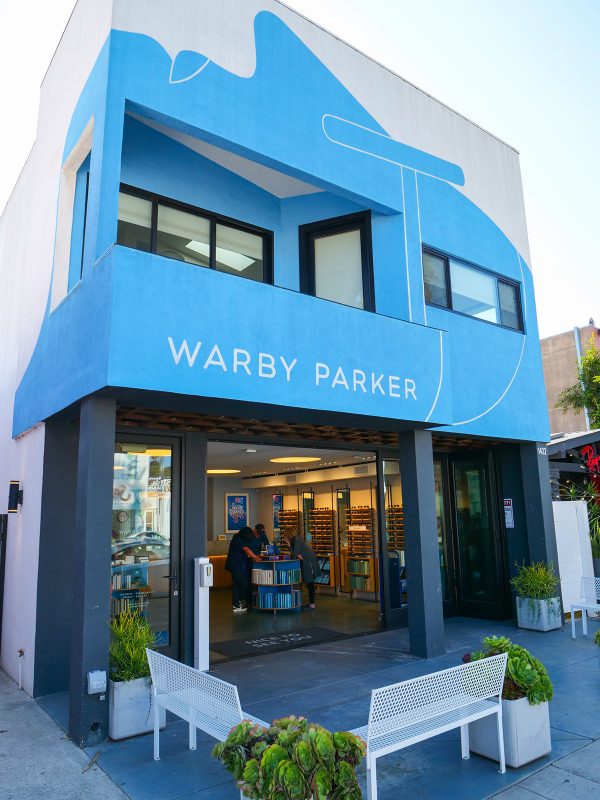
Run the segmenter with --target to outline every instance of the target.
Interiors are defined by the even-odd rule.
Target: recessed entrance
[[[208,506],[207,553],[214,567],[214,586],[211,592],[210,648],[212,661],[274,651],[380,630],[383,620],[380,528],[378,506],[378,467],[375,453],[344,450],[291,447],[229,442],[208,442]],[[236,576],[225,567],[232,540],[245,527],[255,528],[264,524],[266,538],[249,541],[250,549],[266,558],[271,546],[278,560],[247,563],[248,589],[232,592]],[[303,544],[303,560],[297,560],[300,540],[314,553],[318,567],[311,588],[303,562],[311,558]],[[233,609],[238,600],[247,610]],[[314,610],[310,601],[314,589]]]

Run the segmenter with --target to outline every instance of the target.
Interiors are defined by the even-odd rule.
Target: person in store
[[[252,528],[244,527],[232,537],[229,547],[225,568],[232,574],[232,600],[233,612],[246,612],[250,590],[250,577],[252,562],[260,560],[260,550],[258,555],[254,553],[251,547],[254,538]]]
[[[311,547],[301,536],[296,535],[290,538],[284,537],[284,541],[288,544],[292,557],[300,560],[302,579],[306,585],[308,593],[308,603],[302,607],[307,610],[315,610],[315,580],[320,576],[321,571],[318,559]]]

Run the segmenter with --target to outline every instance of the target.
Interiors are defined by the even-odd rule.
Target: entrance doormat
[[[345,634],[329,629],[318,627],[309,627],[294,631],[255,636],[250,636],[246,638],[219,642],[211,642],[210,649],[227,657],[239,657],[266,654],[298,647],[306,646],[339,639],[348,638]]]

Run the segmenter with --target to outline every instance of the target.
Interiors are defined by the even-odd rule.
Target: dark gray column
[[[188,433],[185,438],[183,471],[184,489],[183,497],[182,580],[183,599],[181,607],[183,640],[181,651],[182,662],[193,666],[194,656],[194,582],[193,561],[195,557],[205,556],[207,549],[207,439],[202,433]]]
[[[37,596],[34,681],[34,697],[69,690],[71,628],[74,585],[75,512],[79,434],[78,423],[48,421],[45,426]]]
[[[551,486],[548,460],[545,443],[528,443],[520,445],[520,451],[523,482],[523,487],[529,554],[530,561],[552,562],[558,575],[558,561],[552,504]]]
[[[79,746],[90,746],[106,739],[108,730],[108,699],[104,695],[87,695],[87,673],[91,670],[108,670],[111,561],[111,534],[116,405],[114,398],[88,397],[81,402],[76,508],[76,532],[74,566],[74,590],[71,645],[70,704],[69,735]]]
[[[410,431],[399,434],[400,468],[404,516],[408,597],[409,634],[411,654],[428,658],[443,654],[445,650],[444,626],[434,484],[432,440],[431,433],[424,431]]]

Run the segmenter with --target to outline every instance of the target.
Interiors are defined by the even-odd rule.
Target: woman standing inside
[[[311,547],[301,536],[296,535],[289,539],[284,539],[290,548],[292,558],[298,558],[300,561],[302,578],[307,587],[309,603],[303,607],[307,610],[315,610],[315,580],[320,576],[321,571],[318,559]]]
[[[260,561],[260,555],[256,555],[251,548],[253,537],[252,528],[244,527],[232,537],[225,566],[232,576],[232,598],[233,612],[247,612],[247,602],[250,588],[249,575],[252,561]]]

